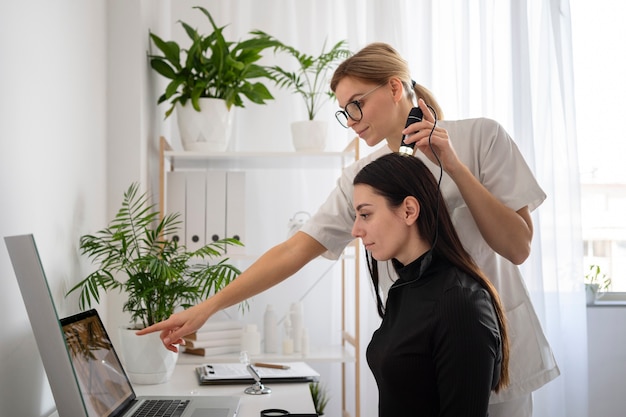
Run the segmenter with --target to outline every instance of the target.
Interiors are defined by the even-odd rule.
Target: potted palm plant
[[[176,355],[164,349],[157,335],[156,342],[149,337],[133,335],[136,330],[166,319],[178,308],[186,308],[197,303],[225,286],[237,277],[240,271],[228,262],[227,258],[221,259],[226,245],[242,245],[238,240],[226,239],[213,242],[195,251],[188,251],[174,239],[166,238],[176,234],[181,223],[178,213],[169,214],[159,220],[160,213],[150,204],[148,194],[139,194],[139,184],[133,183],[125,193],[121,208],[107,227],[95,233],[81,236],[79,246],[82,254],[88,256],[98,267],[70,289],[67,294],[79,291],[79,308],[85,309],[100,301],[100,294],[113,290],[123,291],[127,297],[122,310],[128,312],[133,325],[126,331],[122,330],[122,353],[127,349],[126,335],[143,344],[155,344],[154,353],[149,353],[144,348],[131,348],[128,353],[123,353],[129,378],[137,383],[150,383],[165,382],[170,376],[176,361]],[[138,362],[140,358],[152,359],[157,363],[143,365]],[[170,366],[159,372],[159,366]],[[216,258],[214,263],[208,261]]]
[[[237,42],[227,41],[223,33],[226,26],[218,27],[212,16],[204,7],[193,7],[202,12],[207,18],[211,27],[210,33],[203,34],[186,23],[180,22],[191,42],[187,49],[183,49],[174,40],[166,41],[154,33],[149,34],[151,41],[161,54],[149,54],[150,65],[157,73],[170,80],[164,92],[158,99],[157,103],[169,102],[170,106],[165,113],[166,119],[176,109],[181,139],[186,150],[198,151],[222,151],[226,149],[231,130],[233,113],[231,107],[244,107],[244,97],[255,104],[264,104],[273,97],[266,86],[259,79],[265,78],[269,80],[270,76],[265,67],[257,64],[262,57],[262,51],[278,44],[267,35],[255,34],[248,39]]]
[[[252,31],[255,35],[268,38],[277,43],[274,50],[289,53],[296,61],[296,69],[292,71],[277,65],[266,67],[279,88],[287,88],[292,92],[300,96],[306,106],[307,120],[293,122],[291,126],[293,140],[296,150],[323,150],[325,146],[328,122],[316,120],[317,113],[326,102],[335,97],[329,87],[329,79],[337,65],[353,53],[347,48],[347,40],[342,40],[334,44],[330,49],[326,51],[326,41],[323,45],[321,52],[316,56],[304,53],[292,46],[286,45],[264,32],[260,31]]]

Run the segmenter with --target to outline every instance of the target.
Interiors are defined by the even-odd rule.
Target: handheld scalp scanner
[[[423,117],[423,112],[419,107],[415,107],[411,109],[411,110],[408,116],[405,128],[414,123],[421,121]],[[406,144],[404,143],[405,135],[403,135],[402,142],[399,152],[400,154],[409,155],[413,155],[415,143]]]

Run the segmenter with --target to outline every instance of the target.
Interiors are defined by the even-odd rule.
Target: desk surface
[[[293,413],[314,413],[314,407],[307,383],[271,384],[273,383],[264,384],[272,389],[271,394],[257,395],[248,395],[243,392],[250,384],[232,385],[220,385],[202,386],[198,384],[195,369],[196,365],[178,363],[171,379],[167,383],[154,385],[134,385],[137,396],[158,395],[240,395],[242,399],[240,409],[237,417],[259,417],[261,409],[278,408],[287,410]]]

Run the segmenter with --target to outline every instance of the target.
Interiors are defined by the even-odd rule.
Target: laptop
[[[240,396],[136,396],[131,384],[96,309],[59,319],[38,253],[33,235],[19,235],[4,238],[44,366],[57,407],[59,416],[110,417],[151,416],[144,410],[152,408],[170,409],[161,415],[176,417],[236,417],[240,402]]]

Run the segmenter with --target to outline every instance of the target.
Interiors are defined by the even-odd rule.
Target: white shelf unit
[[[290,355],[261,353],[260,355],[251,356],[251,361],[258,362],[296,362],[303,361],[308,363],[333,362],[352,363],[356,361],[355,357],[342,346],[328,346],[311,350],[307,355],[295,353]],[[239,362],[239,355],[234,353],[229,354],[215,355],[208,357],[185,354],[180,354],[177,362],[183,364],[200,364],[209,362],[220,363],[226,363]]]
[[[173,150],[165,138],[160,137],[160,179],[159,207],[162,216],[165,212],[166,190],[166,172],[176,170],[250,170],[277,169],[292,170],[329,169],[343,168],[359,158],[359,141],[356,137],[342,152],[232,152],[204,153]],[[305,358],[301,355],[262,354],[253,358],[258,361],[280,361],[333,362],[341,363],[342,393],[342,417],[351,417],[347,405],[350,401],[347,386],[348,377],[354,378],[353,404],[355,417],[360,417],[360,382],[359,285],[359,244],[356,240],[346,248],[340,261],[342,281],[341,286],[341,346],[327,346],[311,350]],[[207,357],[181,354],[178,362],[185,364],[212,362],[237,362],[239,358],[237,354],[230,354]],[[351,376],[347,364],[353,364],[354,372]],[[244,255],[243,258],[253,258],[257,255]]]

